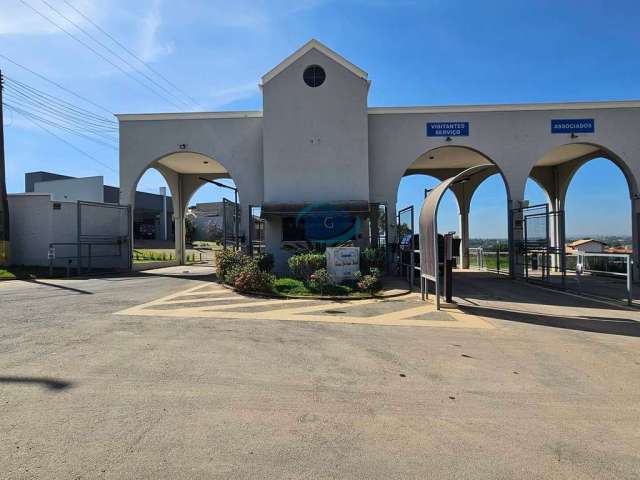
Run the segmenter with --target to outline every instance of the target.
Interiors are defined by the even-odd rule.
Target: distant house
[[[589,239],[582,239],[571,242],[566,245],[567,249],[567,253],[577,252],[586,253],[604,253],[607,246],[607,244],[598,240],[593,239]]]
[[[199,203],[188,208],[187,218],[190,218],[195,228],[193,235],[193,240],[218,241],[222,239],[223,225],[223,202],[210,202],[206,203]]]

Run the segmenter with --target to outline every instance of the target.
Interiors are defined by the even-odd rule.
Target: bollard
[[[632,274],[632,268],[633,262],[630,254],[627,257],[627,285],[628,301],[628,305],[632,307],[633,301],[633,297]]]
[[[453,247],[452,249],[453,234],[449,233],[444,235],[444,291],[445,301],[448,303],[452,303],[452,296],[453,276],[452,272],[453,266]]]

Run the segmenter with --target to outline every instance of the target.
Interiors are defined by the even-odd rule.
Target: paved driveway
[[[273,303],[240,297],[201,278],[177,271],[169,275],[145,275],[103,279],[0,283],[0,478],[190,478],[381,478],[638,478],[640,463],[640,328],[638,312],[615,308],[490,277],[470,276],[457,278],[461,309],[441,314],[408,298],[404,304],[377,302],[359,304]],[[413,308],[416,315],[395,315]]]

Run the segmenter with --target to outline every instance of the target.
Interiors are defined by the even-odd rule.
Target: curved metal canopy
[[[441,182],[438,186],[433,189],[425,199],[420,212],[419,221],[419,234],[421,284],[424,292],[425,279],[436,282],[436,302],[439,306],[439,280],[438,269],[439,265],[438,252],[437,219],[438,208],[442,197],[448,188],[458,183],[469,180],[472,176],[491,168],[496,169],[495,165],[491,164],[483,164],[469,168],[450,178]]]

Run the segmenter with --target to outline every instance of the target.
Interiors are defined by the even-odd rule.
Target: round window
[[[324,69],[318,65],[311,65],[305,69],[303,74],[303,78],[306,84],[310,87],[314,88],[319,86],[323,84],[325,80],[326,76]]]

